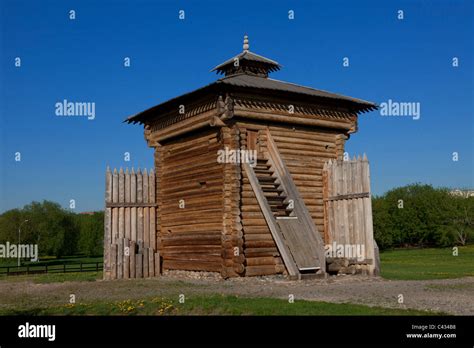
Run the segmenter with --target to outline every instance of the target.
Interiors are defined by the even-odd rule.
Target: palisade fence
[[[331,160],[325,163],[323,170],[323,187],[325,240],[327,244],[336,243],[340,245],[364,245],[365,251],[365,260],[357,263],[365,263],[367,271],[372,274],[379,271],[378,249],[373,236],[373,229],[369,164],[365,153],[362,159],[360,156],[347,161]]]
[[[156,230],[155,174],[152,169],[148,174],[146,168],[142,173],[140,169],[135,173],[134,169],[119,170],[114,169],[112,173],[107,167],[106,176],[104,246],[104,279],[138,278],[159,276],[161,272],[160,256],[157,251]]]

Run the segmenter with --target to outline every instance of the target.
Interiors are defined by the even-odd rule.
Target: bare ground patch
[[[11,282],[7,280],[0,281],[0,309],[20,308],[24,309],[42,306],[61,305],[68,303],[71,294],[75,294],[77,303],[85,303],[95,301],[111,301],[127,299],[142,299],[157,296],[176,298],[182,293],[186,296],[218,294],[235,295],[245,297],[267,297],[287,299],[291,293],[296,299],[342,303],[350,303],[393,308],[407,308],[437,311],[459,315],[474,315],[474,277],[453,279],[413,281],[389,280],[356,276],[342,276],[319,280],[289,281],[282,277],[239,278],[223,280],[211,274],[190,274],[176,273],[153,279],[85,282],[72,282],[37,284],[30,280]],[[404,304],[398,304],[398,297],[401,293],[404,298]]]

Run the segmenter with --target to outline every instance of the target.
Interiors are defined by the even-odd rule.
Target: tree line
[[[103,236],[104,216],[103,212],[95,212],[91,214],[78,214],[64,209],[57,203],[49,201],[33,202],[20,209],[12,209],[0,215],[0,243],[4,244],[7,242],[17,244],[38,244],[39,256],[49,255],[57,257],[80,254],[90,256],[103,255]]]
[[[424,247],[442,247],[465,244],[474,241],[474,197],[467,198],[454,195],[446,188],[434,188],[430,185],[414,184],[390,190],[383,195],[372,199],[374,236],[380,249],[411,246]]]
[[[421,247],[441,247],[466,244],[474,241],[474,197],[464,198],[451,194],[448,189],[434,188],[429,185],[414,184],[393,189],[381,196],[372,198],[374,235],[380,249],[414,246]],[[38,244],[39,256],[64,256],[80,254],[91,256],[97,256],[103,254],[103,241],[104,215],[103,211],[90,214],[79,214],[63,209],[58,203],[48,201],[30,203],[20,209],[12,209],[0,215],[0,243]],[[20,227],[21,235],[17,235]]]

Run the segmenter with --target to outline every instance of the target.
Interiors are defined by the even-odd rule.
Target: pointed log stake
[[[112,240],[112,217],[111,208],[105,208],[104,215],[104,257],[103,278],[107,280],[111,278],[110,259],[110,247]],[[112,174],[109,166],[107,166],[106,175],[106,182],[105,203],[112,203]]]
[[[132,203],[136,203],[137,185],[137,178],[133,167],[131,171],[130,186],[130,202]]]
[[[136,173],[137,179],[137,201],[138,203],[142,203],[143,201],[143,177],[140,169],[139,167],[137,174]]]
[[[107,203],[111,203],[112,201],[112,174],[109,166],[107,166],[106,175],[106,183],[105,198],[105,202]]]
[[[130,189],[131,179],[130,175],[129,170],[130,169],[126,168],[125,177],[125,200],[123,200],[127,203],[130,203],[130,196],[131,194]]]
[[[137,241],[137,208],[132,206],[131,211],[130,223],[131,225],[131,240],[135,242]],[[137,183],[136,179],[136,175],[133,168],[132,167],[130,183],[131,182],[130,186],[131,193],[130,195],[131,203],[136,203]]]
[[[122,203],[125,201],[125,180],[123,168],[120,168],[119,175],[119,202]]]
[[[143,201],[144,203],[148,203],[149,195],[149,181],[148,174],[146,168],[145,168],[143,172],[143,176],[142,180],[143,184],[143,194],[142,192],[143,197]]]
[[[119,183],[117,170],[115,167],[114,170],[112,177],[112,199],[113,203],[118,203],[119,201],[119,188],[118,190]]]
[[[149,202],[151,203],[155,203],[155,193],[156,195],[155,188],[155,174],[153,170],[154,169],[151,169],[149,175]]]

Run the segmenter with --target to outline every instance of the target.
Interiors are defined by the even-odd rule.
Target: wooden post
[[[129,239],[125,238],[124,241],[124,270],[123,277],[126,279],[130,278],[130,243]]]
[[[143,199],[143,203],[148,203],[149,201],[149,191],[148,186],[149,188],[149,180],[148,176],[147,169],[145,168],[142,175],[143,190],[142,195]]]
[[[145,247],[143,250],[143,277],[145,278],[149,277],[149,261],[148,263],[149,255],[149,248]]]
[[[323,214],[324,236],[324,241],[326,244],[329,243],[328,220],[328,211],[327,207],[329,203],[327,200],[328,198],[328,181],[327,177],[328,171],[328,164],[326,161],[323,166],[322,176],[323,188]]]
[[[120,238],[118,241],[117,261],[117,277],[118,279],[122,279],[123,277],[123,257],[124,245],[123,238]]]
[[[112,215],[111,208],[106,207],[104,211],[104,264],[103,279],[110,279],[110,245],[112,241]],[[105,200],[106,204],[112,202],[112,174],[109,167],[107,167],[106,175],[106,179]]]
[[[135,272],[136,278],[142,278],[143,276],[143,254],[141,253],[137,253],[135,256]]]
[[[148,248],[148,267],[149,277],[153,277],[155,276],[154,257],[154,251],[152,248]]]
[[[137,241],[137,208],[132,206],[131,211],[131,240],[135,242]],[[130,182],[131,182],[130,187],[130,199],[131,203],[136,203],[137,186],[136,177],[135,173],[133,168],[132,167]]]
[[[143,210],[143,238],[145,247],[149,247],[150,245],[150,212],[149,214],[150,208],[148,207],[144,207]]]
[[[156,207],[150,207],[149,227],[150,239],[150,243],[151,249],[152,247],[154,251],[157,249],[156,240]],[[149,203],[154,203],[156,202],[155,197],[156,193],[155,188],[155,175],[153,169],[151,169],[148,177],[149,183]]]
[[[135,278],[136,276],[136,265],[135,267],[136,256],[135,251],[136,245],[135,241],[130,241],[130,278]]]
[[[111,279],[117,279],[117,244],[113,244],[109,247],[111,247],[110,253],[111,263]]]

